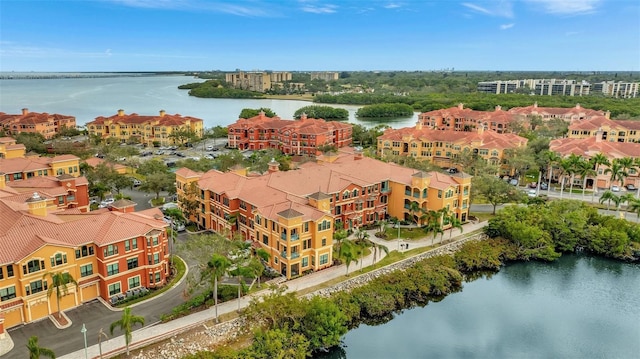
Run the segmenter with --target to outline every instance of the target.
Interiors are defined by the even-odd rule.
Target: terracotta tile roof
[[[4,158],[0,158],[0,171],[1,171],[7,174],[28,172],[40,170],[46,170],[50,168],[50,158],[44,157],[37,157],[33,158],[12,158],[8,159]]]
[[[103,245],[120,241],[124,239],[144,235],[152,231],[163,230],[167,225],[161,220],[155,219],[151,216],[160,212],[156,209],[152,211],[125,213],[105,211],[95,211],[80,214],[76,211],[55,213],[49,213],[45,216],[30,215],[25,201],[21,203],[14,201],[21,196],[29,198],[30,194],[22,194],[0,198],[0,264],[13,263],[20,260],[42,246],[48,244],[70,246],[76,246],[91,243]]]
[[[203,120],[198,118],[187,116],[182,116],[179,114],[172,115],[164,113],[153,116],[149,115],[138,115],[136,112],[131,114],[117,114],[107,117],[100,116],[95,118],[95,120],[87,123],[86,126],[95,125],[103,125],[106,123],[112,123],[124,125],[125,124],[148,124],[152,126],[181,126],[193,122],[202,122]]]
[[[585,120],[573,120],[569,126],[569,131],[576,130],[590,130],[594,131],[600,129],[598,128],[607,127],[618,130],[640,130],[640,121],[634,120],[611,120],[603,116],[594,116],[590,118]]]
[[[387,129],[384,134],[378,137],[379,140],[399,141],[406,142],[414,141],[429,142],[447,142],[459,145],[463,147],[470,146],[491,149],[502,149],[511,148],[526,144],[528,140],[526,138],[510,133],[503,134],[493,131],[485,130],[480,133],[477,131],[468,132],[462,131],[456,131],[436,130],[428,128],[417,129],[412,127],[397,129]]]
[[[640,144],[629,142],[616,142],[600,141],[594,136],[583,139],[567,138],[555,139],[550,142],[550,150],[558,153],[564,157],[573,154],[589,158],[599,153],[606,154],[608,158],[636,157],[640,157]]]
[[[83,161],[88,165],[93,168],[97,167],[98,165],[103,163],[107,165],[115,170],[116,170],[128,167],[127,166],[120,164],[111,162],[100,158],[94,157],[90,157]]]
[[[578,116],[583,117],[604,116],[605,112],[603,111],[583,108],[578,103],[576,106],[569,108],[543,107],[537,106],[537,102],[536,104],[530,106],[522,107],[515,107],[508,110],[508,112],[518,114],[527,115],[534,114],[543,115],[545,114],[568,117],[573,117]]]

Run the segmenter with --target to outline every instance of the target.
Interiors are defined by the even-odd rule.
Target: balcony
[[[294,241],[299,239],[299,234],[296,233],[292,233],[291,236],[291,241]]]
[[[287,257],[287,252],[285,251],[281,252],[280,255],[281,257],[286,259]]]
[[[290,259],[295,259],[300,257],[300,254],[297,252],[293,252],[292,254],[291,252],[291,256]]]

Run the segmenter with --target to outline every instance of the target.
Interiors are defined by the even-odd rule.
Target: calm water
[[[390,358],[399,359],[422,358],[640,358],[640,266],[587,257],[565,256],[553,264],[525,263],[510,265],[489,279],[481,279],[465,284],[462,292],[452,294],[440,302],[405,311],[386,324],[378,326],[361,326],[347,334],[344,340],[345,347],[321,358],[336,359],[340,358],[359,359]]]
[[[41,112],[56,113],[75,116],[79,125],[93,120],[99,116],[111,116],[117,113],[117,109],[124,109],[126,114],[154,115],[163,109],[170,114],[178,114],[200,118],[204,120],[205,127],[226,126],[236,121],[242,109],[266,107],[271,109],[284,119],[291,119],[296,109],[313,104],[306,101],[283,100],[205,99],[188,96],[188,90],[178,90],[177,86],[188,83],[204,81],[187,76],[151,76],[143,77],[86,78],[28,80],[0,80],[0,112],[15,114],[26,108],[33,112]],[[362,121],[355,118],[355,113],[360,106],[330,105],[349,110],[349,122],[371,127],[381,123],[386,123],[396,128],[414,125],[417,120],[417,113],[413,117],[386,119],[382,122]]]

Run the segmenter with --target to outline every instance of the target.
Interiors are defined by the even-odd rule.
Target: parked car
[[[207,145],[206,147],[206,151],[212,151],[214,150],[214,146],[210,145]]]
[[[110,206],[111,204],[115,202],[115,199],[113,198],[107,198],[100,202],[100,203],[98,207],[101,208],[106,208]]]
[[[638,189],[632,184],[628,184],[624,187],[629,191],[635,191]]]
[[[537,196],[537,192],[536,189],[529,189],[527,192],[527,196],[530,197],[535,197]]]
[[[512,186],[517,186],[518,184],[518,180],[516,179],[511,179],[510,181],[509,179],[509,184],[514,185]]]
[[[133,186],[135,187],[139,186],[143,183],[139,180],[134,178],[133,180],[132,178]]]
[[[548,184],[544,182],[541,182],[540,187],[541,190],[548,190]]]
[[[530,183],[529,183],[528,187],[533,189],[537,188],[537,184],[536,182],[532,182]]]
[[[612,185],[611,187],[611,191],[614,192],[620,192],[620,187],[616,185]]]
[[[446,171],[448,171],[448,173],[453,174],[458,173],[458,169],[456,168],[450,168]]]

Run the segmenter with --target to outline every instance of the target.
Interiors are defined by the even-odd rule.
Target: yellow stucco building
[[[103,139],[107,139],[112,138],[122,143],[131,142],[142,143],[148,146],[152,146],[154,142],[158,143],[162,146],[172,144],[180,144],[180,141],[174,135],[181,131],[187,131],[192,133],[200,139],[203,134],[203,120],[193,117],[177,115],[169,115],[162,109],[157,116],[146,116],[135,114],[126,115],[121,108],[117,114],[109,117],[98,117],[93,121],[87,123],[86,126],[90,135],[97,136]]]

